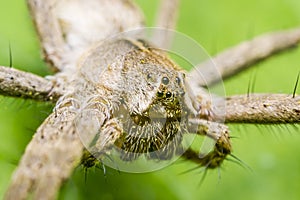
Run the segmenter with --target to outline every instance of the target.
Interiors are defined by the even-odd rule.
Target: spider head
[[[157,104],[165,108],[165,110],[172,109],[177,106],[183,101],[186,89],[184,83],[185,76],[184,72],[177,67],[166,55],[159,51],[154,49],[143,51],[139,50],[130,52],[125,59],[124,64],[124,82],[124,95],[127,106],[130,113],[134,113],[138,115],[142,115],[152,107]]]

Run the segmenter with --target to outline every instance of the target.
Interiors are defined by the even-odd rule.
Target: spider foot
[[[190,148],[183,154],[183,157],[188,160],[190,160],[204,167],[213,169],[219,167],[226,158],[227,156],[231,154],[232,150],[228,128],[228,127],[223,124],[219,123],[202,120],[191,120],[192,123],[197,125],[196,130],[197,128],[196,133],[200,135],[204,135],[209,137],[213,139],[215,142],[214,147],[212,151],[206,154],[199,153]]]

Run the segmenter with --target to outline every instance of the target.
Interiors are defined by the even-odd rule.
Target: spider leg
[[[27,0],[27,3],[39,36],[43,50],[45,60],[53,67],[54,71],[67,72],[67,76],[76,71],[77,61],[84,52],[91,48],[90,46],[112,35],[122,31],[143,26],[143,17],[136,5],[132,1],[112,0],[90,0],[92,1],[80,0]]]
[[[173,30],[175,29],[178,15],[179,5],[180,0],[161,0],[160,3],[158,10],[158,15],[157,13],[155,27],[163,28],[166,29]],[[168,47],[172,41],[172,33],[174,32],[169,31],[165,31],[161,30],[163,31],[158,31],[154,36],[154,41],[158,44],[160,44],[160,47]]]
[[[76,124],[80,138],[86,148],[91,155],[86,156],[87,159],[83,158],[81,162],[84,166],[89,167],[93,166],[99,161],[109,156],[109,152],[115,144],[115,143],[122,135],[123,130],[118,119],[113,117],[112,112],[113,108],[115,107],[114,103],[111,103],[107,100],[101,96],[95,96],[85,102],[83,107],[76,119]]]
[[[212,151],[206,154],[202,154],[190,148],[181,156],[188,160],[190,160],[198,164],[207,168],[211,168],[211,169],[219,167],[226,158],[227,155],[231,154],[232,149],[231,146],[229,132],[227,126],[223,124],[200,119],[190,119],[190,132],[198,134],[207,136],[215,141],[214,147]]]
[[[56,192],[65,179],[69,177],[75,167],[79,163],[82,153],[83,147],[78,137],[76,128],[73,121],[76,116],[76,101],[72,98],[68,98],[61,101],[54,111],[41,125],[37,130],[31,141],[28,145],[22,158],[11,180],[11,182],[5,196],[5,199],[27,199],[30,193],[34,199],[55,199]]]
[[[161,27],[169,29],[175,29],[176,24],[177,20],[178,13],[180,0],[160,0],[160,4],[158,10],[158,12],[156,18],[156,24],[155,24],[157,27]]]
[[[110,149],[114,146],[116,141],[120,138],[121,138],[123,129],[121,127],[119,124],[118,120],[114,118],[113,118],[109,120],[102,126],[102,127],[99,132],[99,136],[95,144],[95,150],[97,150],[98,151],[94,154],[98,156],[97,157],[101,158],[104,153],[106,154],[108,150],[112,150]]]
[[[64,68],[62,60],[64,55],[65,55],[66,47],[61,28],[59,23],[57,19],[54,14],[54,8],[57,1],[51,0],[52,1],[46,0],[48,1],[42,0],[28,0],[27,3],[31,14],[35,23],[38,34],[41,41],[42,46],[45,60],[53,67],[54,71],[60,71]]]
[[[291,30],[278,31],[261,35],[260,35],[250,40],[242,42],[235,46],[231,47],[216,55],[212,59],[217,67],[210,67],[211,62],[206,62],[200,63],[191,71],[189,73],[195,85],[200,86],[210,86],[220,81],[230,77],[252,66],[257,63],[266,59],[270,57],[276,53],[283,52],[293,47],[297,46],[300,40],[300,28],[289,29]],[[201,78],[197,73],[201,72],[205,78]],[[217,69],[219,73],[215,73]]]
[[[21,97],[25,99],[33,99],[35,100],[55,103],[59,97],[63,94],[63,91],[58,88],[54,88],[54,83],[42,77],[35,75],[31,73],[22,71],[12,68],[8,67],[0,66],[0,80],[1,84],[0,89],[0,94],[6,96],[17,97]]]

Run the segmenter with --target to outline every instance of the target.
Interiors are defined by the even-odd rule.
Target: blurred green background
[[[299,125],[277,125],[269,126],[240,124],[242,125],[230,125],[232,135],[238,137],[232,140],[235,155],[239,157],[252,168],[253,172],[230,162],[225,162],[220,172],[221,179],[217,170],[209,172],[200,188],[199,183],[202,176],[201,169],[180,176],[183,171],[195,167],[193,163],[179,161],[170,166],[156,172],[144,174],[129,174],[109,169],[105,178],[101,170],[90,170],[85,181],[83,171],[79,166],[74,174],[61,191],[59,199],[265,199],[300,199],[300,142]],[[300,22],[300,0],[212,0],[208,1],[184,0],[181,4],[181,11],[178,26],[178,30],[190,36],[199,42],[212,55],[243,40],[249,39],[261,33],[298,26]],[[2,198],[11,176],[27,144],[35,130],[52,109],[50,105],[4,97],[0,97],[0,198]],[[0,65],[8,65],[9,61],[8,51],[10,42],[12,49],[14,67],[41,75],[50,74],[46,66],[40,58],[40,53],[38,43],[24,0],[0,0]],[[296,49],[276,56],[263,62],[231,79],[225,81],[226,95],[246,93],[250,76],[255,73],[255,85],[254,92],[279,93],[292,93],[297,74],[300,68],[300,49]],[[147,25],[153,25],[153,19],[158,1],[138,0],[147,18]]]

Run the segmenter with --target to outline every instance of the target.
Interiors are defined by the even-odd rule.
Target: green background
[[[69,181],[65,185],[60,194],[60,199],[300,199],[300,144],[299,125],[275,125],[269,126],[240,124],[242,125],[230,125],[232,135],[237,136],[232,141],[235,154],[251,167],[253,171],[248,170],[230,162],[225,162],[220,172],[222,178],[219,178],[218,170],[210,171],[199,188],[199,184],[202,174],[200,169],[181,175],[179,173],[197,166],[192,163],[179,161],[170,166],[156,172],[144,174],[128,174],[109,169],[105,178],[101,170],[90,170],[85,183],[83,170],[78,167]],[[266,32],[300,26],[300,0],[212,0],[208,1],[184,0],[181,4],[181,11],[178,26],[178,30],[197,40],[212,55],[228,47],[259,34]],[[17,100],[13,98],[0,97],[0,198],[2,198],[9,182],[10,177],[35,130],[51,110],[51,106],[31,101]],[[8,54],[9,41],[11,43],[14,67],[41,75],[50,74],[46,66],[40,58],[40,53],[37,39],[27,11],[25,1],[15,0],[6,1],[0,0],[0,65],[8,65],[9,61]],[[300,48],[273,57],[240,74],[235,77],[225,81],[226,95],[246,93],[250,76],[255,74],[255,85],[254,92],[277,93],[292,93],[294,85],[300,64]],[[147,25],[153,25],[153,19],[157,5],[157,1],[138,0],[147,18]]]

